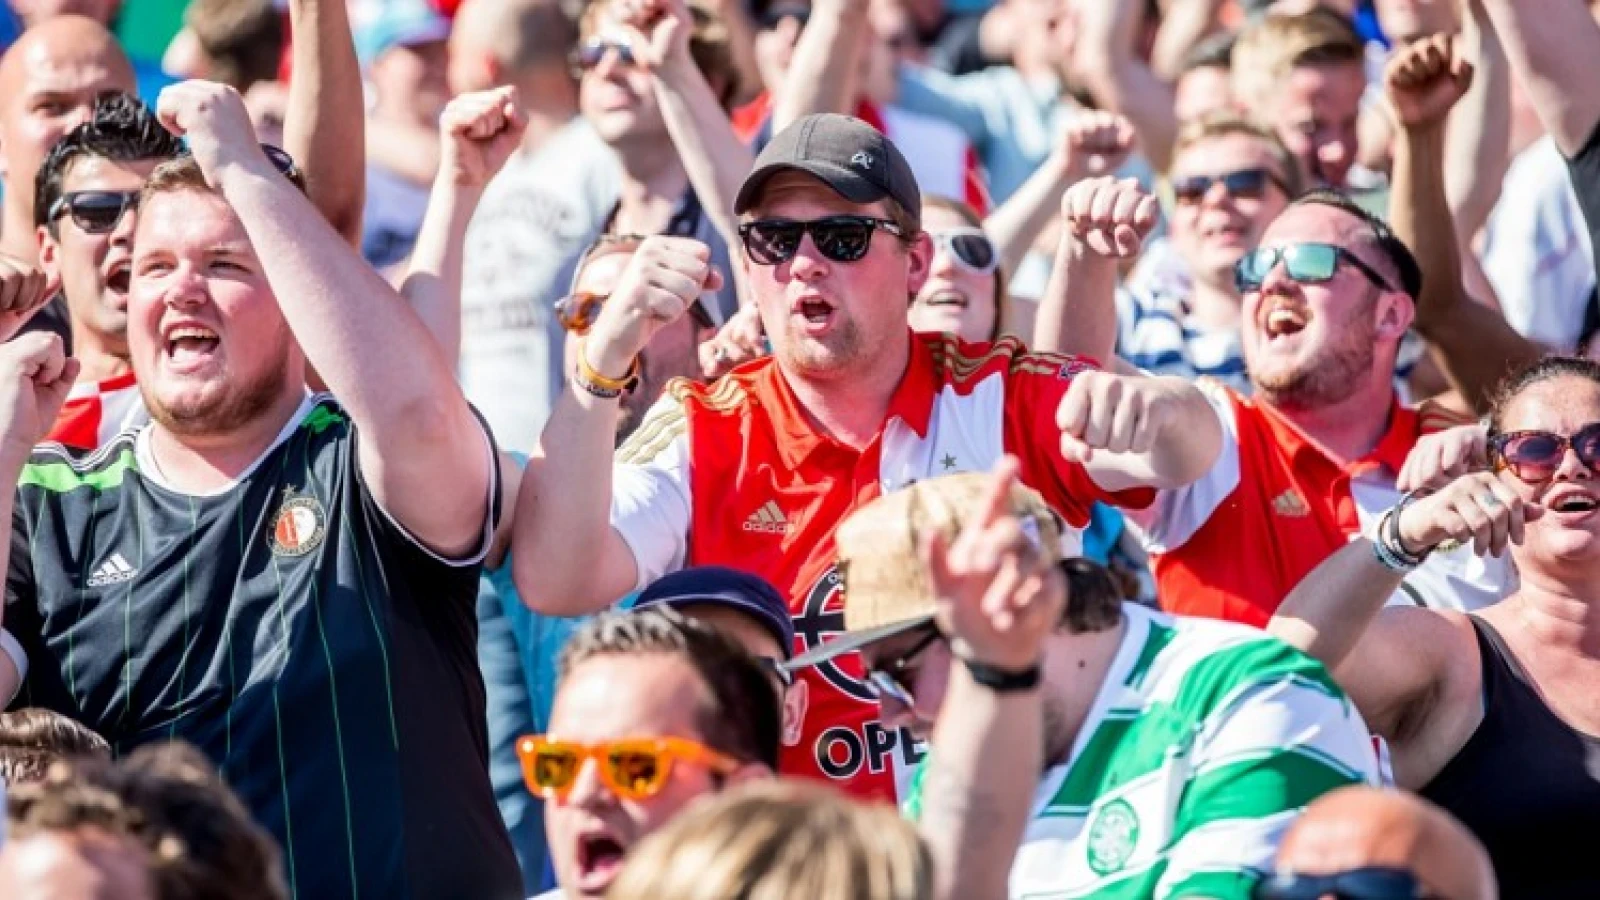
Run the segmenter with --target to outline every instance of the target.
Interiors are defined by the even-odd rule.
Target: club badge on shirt
[[[293,487],[285,487],[284,499],[275,518],[269,541],[272,551],[279,556],[303,556],[318,547],[324,539],[326,530],[325,516],[321,505],[315,497],[310,495],[295,495]]]

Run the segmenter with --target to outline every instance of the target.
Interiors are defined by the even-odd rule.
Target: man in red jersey
[[[737,197],[742,249],[739,262],[774,352],[707,386],[674,383],[610,464],[617,402],[641,346],[720,280],[703,245],[680,238],[651,238],[640,247],[577,353],[577,372],[546,428],[543,452],[530,462],[517,503],[515,575],[521,595],[547,615],[589,613],[683,565],[725,564],[761,574],[787,594],[796,627],[796,650],[803,652],[842,630],[843,576],[834,568],[833,530],[854,509],[909,482],[949,472],[988,469],[1005,453],[1020,458],[1022,480],[1043,494],[1077,534],[1097,499],[1134,506],[1150,502],[1153,488],[1184,485],[1210,468],[1221,442],[1219,422],[1197,390],[1180,380],[1106,375],[1083,359],[1029,354],[1015,340],[973,346],[946,335],[913,335],[907,321],[908,301],[928,274],[933,246],[920,227],[920,195],[909,167],[891,141],[860,120],[826,114],[801,118],[765,148]],[[806,672],[812,705],[798,746],[784,749],[781,772],[831,779],[856,794],[890,798],[921,753],[909,738],[882,727],[854,653]]]

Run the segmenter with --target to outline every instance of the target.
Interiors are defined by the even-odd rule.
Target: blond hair
[[[623,871],[606,895],[607,900],[920,900],[933,894],[932,856],[914,829],[892,806],[860,803],[822,785],[782,780],[749,783],[698,803],[637,847],[630,855]]]
[[[1329,64],[1362,63],[1365,57],[1364,45],[1352,22],[1334,10],[1318,6],[1304,13],[1292,15],[1266,15],[1240,33],[1232,53],[1232,83],[1236,99],[1256,118],[1263,117],[1263,108],[1273,93],[1295,67]]]
[[[1286,186],[1286,192],[1292,200],[1304,190],[1304,177],[1297,160],[1274,131],[1244,118],[1233,112],[1223,110],[1210,113],[1181,126],[1174,147],[1174,158],[1201,142],[1236,135],[1248,137],[1264,143],[1277,166]]]

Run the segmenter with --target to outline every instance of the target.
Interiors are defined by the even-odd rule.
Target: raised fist
[[[1385,94],[1400,126],[1410,129],[1425,128],[1443,124],[1450,110],[1470,88],[1474,70],[1472,64],[1459,54],[1450,35],[1435,35],[1415,42],[1398,51],[1388,65],[1385,74]]]
[[[440,134],[444,138],[440,174],[463,186],[483,187],[492,179],[521,142],[527,120],[520,106],[517,89],[511,85],[460,95],[448,102],[440,117]]]
[[[1081,181],[1067,190],[1062,201],[1063,226],[1073,238],[1095,255],[1111,258],[1129,258],[1138,254],[1144,241],[1158,221],[1158,205],[1156,199],[1144,191],[1134,179],[1119,180],[1105,177]]]
[[[1110,175],[1120,169],[1132,153],[1136,137],[1132,124],[1120,115],[1103,112],[1090,112],[1077,117],[1063,134],[1062,149],[1068,174],[1073,180]]]
[[[721,289],[723,276],[710,264],[710,247],[690,238],[652,236],[643,241],[630,259],[610,297],[606,300],[585,342],[586,362],[602,375],[620,378],[656,332],[680,318],[703,293]]]

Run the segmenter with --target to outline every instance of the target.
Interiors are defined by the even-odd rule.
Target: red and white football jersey
[[[761,574],[787,595],[796,630],[796,652],[805,652],[843,631],[844,598],[835,564],[833,531],[848,514],[881,495],[917,480],[954,472],[987,470],[1005,453],[1020,458],[1022,480],[1042,494],[1072,527],[1068,540],[1076,542],[1094,501],[1140,506],[1153,500],[1153,492],[1141,489],[1110,496],[1060,455],[1055,413],[1073,375],[1093,367],[1082,359],[1029,353],[1014,339],[974,346],[947,335],[913,335],[910,364],[893,397],[881,432],[860,452],[814,430],[776,363],[770,357],[747,364],[709,386],[676,381],[617,455],[611,521],[632,549],[640,571],[640,587],[682,566],[725,565]],[[891,732],[879,723],[877,704],[862,682],[859,658],[851,654],[801,673],[811,698],[800,743],[783,751],[782,772],[828,779],[858,795],[894,800],[923,753],[908,734]]]
[[[124,429],[142,424],[149,419],[133,373],[129,373],[97,382],[79,382],[73,386],[46,439],[74,449],[95,450]]]

